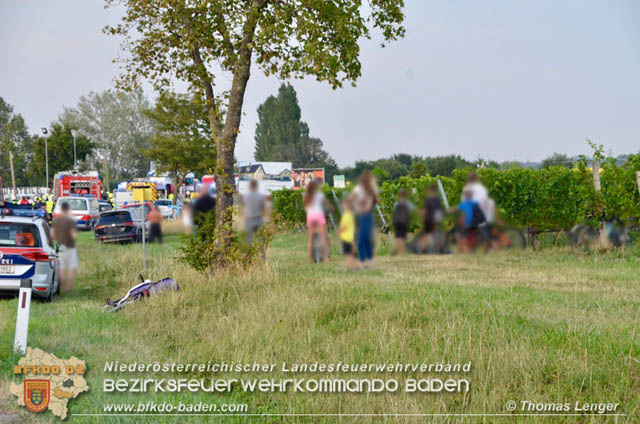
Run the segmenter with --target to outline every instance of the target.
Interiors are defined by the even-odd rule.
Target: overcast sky
[[[472,160],[480,157],[501,160],[539,160],[556,151],[571,155],[589,152],[585,137],[602,144],[614,154],[640,151],[640,0],[501,0],[406,0],[406,38],[381,49],[376,41],[362,43],[363,75],[356,86],[335,90],[314,80],[294,81],[305,121],[309,124],[312,136],[320,137],[331,154],[343,167],[359,159],[373,159],[397,153],[432,155],[455,153]],[[81,95],[110,88],[119,69],[110,61],[119,54],[119,40],[101,33],[102,26],[118,22],[122,7],[104,10],[102,0],[0,0],[0,95],[24,116],[32,133],[51,123],[66,106],[74,106]],[[273,77],[265,78],[255,67],[246,93],[245,110],[236,152],[239,160],[252,160],[257,106],[278,88],[280,81]]]

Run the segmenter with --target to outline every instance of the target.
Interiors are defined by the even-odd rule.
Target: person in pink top
[[[328,242],[326,227],[325,208],[331,209],[331,206],[323,194],[317,181],[312,180],[307,184],[304,196],[303,203],[306,214],[306,222],[309,230],[308,251],[308,262],[312,264],[313,258],[313,238],[314,234],[318,234],[322,242],[323,256],[325,261],[329,261]]]

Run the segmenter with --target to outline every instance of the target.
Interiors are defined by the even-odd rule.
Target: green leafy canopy
[[[126,13],[121,23],[115,26],[108,26],[103,30],[109,34],[125,36],[122,48],[130,53],[130,57],[123,59],[125,72],[120,83],[135,83],[139,77],[151,80],[158,89],[170,86],[172,76],[189,82],[198,90],[211,78],[211,68],[201,66],[216,64],[222,72],[234,72],[242,49],[248,47],[255,53],[255,61],[266,74],[275,74],[284,79],[313,75],[320,81],[326,81],[334,87],[340,87],[344,81],[354,82],[361,74],[359,39],[371,39],[371,28],[380,29],[385,41],[395,40],[404,35],[406,29],[402,28],[404,0],[371,0],[367,2],[356,0],[172,0],[127,0]],[[253,34],[247,32],[254,25]]]

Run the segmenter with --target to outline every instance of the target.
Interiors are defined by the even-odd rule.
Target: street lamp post
[[[76,146],[76,139],[77,131],[73,129],[72,128],[71,133],[73,137],[74,155],[74,170],[77,171],[77,165]]]
[[[48,188],[49,178],[48,157],[48,140],[47,136],[48,132],[47,128],[42,128],[42,132],[44,136],[45,142],[45,153],[46,181],[46,185],[45,183],[46,188]]]

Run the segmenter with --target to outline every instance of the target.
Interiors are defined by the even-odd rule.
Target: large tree
[[[127,53],[120,82],[120,86],[133,86],[142,78],[150,80],[156,89],[165,90],[175,78],[186,81],[193,92],[204,93],[212,132],[217,148],[216,180],[218,184],[217,233],[225,236],[232,220],[233,170],[235,145],[241,121],[244,98],[253,60],[266,75],[274,74],[283,79],[312,75],[336,88],[345,81],[354,83],[361,73],[359,40],[370,37],[371,28],[379,28],[385,41],[393,40],[405,33],[402,25],[404,0],[372,0],[364,4],[359,0],[124,0],[125,11],[120,25],[105,28],[105,32],[125,37],[122,46]],[[216,84],[221,81],[231,81],[229,91],[223,92]]]
[[[301,110],[299,106],[296,92],[292,85],[281,84],[277,96],[270,95],[257,109],[258,121],[256,125],[255,136],[254,158],[258,161],[292,161],[294,167],[300,167],[297,149],[300,143],[300,139],[304,126],[308,136],[308,126],[301,119]]]
[[[187,95],[163,92],[159,97],[153,108],[144,112],[155,126],[157,132],[150,140],[150,147],[143,152],[148,158],[155,161],[159,172],[169,172],[173,174],[175,188],[180,187],[189,172],[211,172],[215,166],[215,144],[211,136],[208,119],[208,114],[201,99]]]
[[[42,184],[43,181],[35,181],[31,179],[27,171],[27,167],[33,153],[32,138],[29,133],[23,117],[19,114],[14,113],[13,107],[0,96],[0,175],[4,182],[4,187],[11,186],[10,155],[13,154],[13,160],[14,172],[17,186],[21,186],[35,184]]]
[[[295,89],[291,85],[281,84],[277,96],[270,96],[257,109],[259,121],[256,126],[254,158],[258,161],[283,161],[292,162],[294,168],[300,168],[323,167],[327,172],[326,178],[331,178],[337,169],[336,163],[324,149],[322,141],[318,138],[311,137],[308,123],[301,121],[301,109],[299,105]]]
[[[73,128],[58,122],[53,122],[46,138],[48,153],[49,179],[46,185],[51,186],[53,178],[57,172],[71,170],[74,168],[74,143],[73,136],[71,132]],[[34,149],[34,155],[28,166],[28,173],[33,179],[41,184],[46,180],[46,172],[45,137],[41,136],[36,136],[33,143]],[[89,157],[93,150],[94,144],[89,138],[83,135],[76,135],[76,154],[79,165],[86,165],[85,159]]]
[[[143,112],[152,107],[141,89],[138,88],[129,92],[125,92],[110,90],[99,93],[92,93],[81,97],[76,107],[65,109],[60,119],[64,124],[79,129],[80,133],[90,138],[96,145],[94,152],[88,160],[91,167],[102,171],[105,181],[105,186],[110,187],[119,179],[126,179],[134,177],[144,177],[149,169],[149,160],[142,153],[149,145],[149,139],[153,134],[153,127],[150,120]]]

